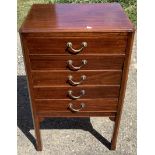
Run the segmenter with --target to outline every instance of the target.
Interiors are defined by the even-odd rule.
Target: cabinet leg
[[[120,117],[118,116],[116,116],[115,121],[113,134],[111,142],[111,150],[115,150],[116,148],[116,146],[118,134],[120,123]]]
[[[40,122],[39,118],[36,118],[34,121],[35,137],[36,137],[36,150],[38,151],[42,151],[42,145],[41,140],[40,127]]]

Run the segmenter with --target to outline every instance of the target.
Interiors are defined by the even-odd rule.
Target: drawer
[[[34,85],[34,95],[36,99],[70,99],[74,98],[85,99],[110,98],[117,98],[119,96],[119,92],[120,86],[118,85],[111,86],[109,85],[107,86],[86,86],[68,87],[35,87]]]
[[[109,99],[94,99],[88,100],[90,99],[82,100],[35,100],[36,110],[37,108],[38,113],[58,112],[74,112],[78,113],[87,112],[115,112],[117,111],[118,99],[116,98],[111,98]]]
[[[74,55],[67,56],[61,55],[57,56],[49,55],[30,55],[31,69],[34,70],[75,70],[73,69],[78,68],[81,70],[94,70],[113,69],[119,69],[119,70],[123,68],[124,59],[124,55],[94,55],[96,56],[88,55],[80,55],[72,56]]]
[[[69,71],[33,71],[32,74],[33,84],[36,86],[54,86],[61,85],[63,86],[67,84],[68,86],[85,85],[120,85],[121,79],[122,70],[108,70],[106,71],[79,71],[75,72]]]
[[[112,34],[106,33],[102,34],[99,35],[101,36],[96,37],[71,37],[62,37],[64,38],[58,37],[59,38],[51,37],[30,37],[26,38],[26,43],[30,54],[70,54],[75,52],[70,48],[77,50],[78,50],[82,48],[83,47],[83,50],[76,53],[83,54],[99,54],[103,53],[112,54],[125,53],[127,38],[127,34],[122,33],[114,33]],[[72,46],[70,47],[67,46],[68,41],[72,43]],[[88,43],[87,44],[87,46],[85,47],[81,44],[84,42]]]

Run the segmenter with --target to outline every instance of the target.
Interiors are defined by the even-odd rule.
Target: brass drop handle
[[[69,109],[74,112],[78,112],[82,110],[85,106],[85,104],[83,103],[80,104],[80,108],[78,109],[73,108],[73,104],[71,103],[69,103]]]
[[[81,69],[81,67],[87,64],[87,60],[83,60],[80,62],[82,62],[81,66],[77,66],[79,67],[73,65],[73,61],[72,60],[68,60],[68,66],[70,70],[72,70],[76,71],[80,69]]]
[[[83,80],[84,81],[86,78],[86,76],[84,75],[81,76],[81,81],[77,82],[76,82],[72,80],[74,78],[72,77],[74,76],[70,75],[69,74],[68,79],[69,84],[75,86],[81,84]]]
[[[73,54],[76,54],[82,51],[84,47],[87,47],[87,42],[82,42],[81,45],[82,47],[79,49],[75,49],[72,47],[72,43],[70,42],[68,42],[67,45],[67,47],[71,49],[71,51],[69,51]]]
[[[68,91],[68,96],[72,99],[78,99],[82,97],[84,94],[85,96],[85,90],[81,90],[80,93],[80,95],[79,96],[75,96],[73,95],[73,91],[71,90]]]

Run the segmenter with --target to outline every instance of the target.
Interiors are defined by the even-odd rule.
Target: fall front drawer
[[[86,99],[103,98],[115,98],[119,97],[119,92],[120,86],[118,85],[113,86],[107,85],[109,86],[84,86],[70,87],[66,86],[60,87],[35,87],[34,85],[34,95],[36,99],[61,99],[72,98],[70,99],[79,98]]]
[[[39,71],[32,71],[32,75],[33,81],[34,86],[52,86],[63,85],[61,86],[69,85],[73,86],[80,85],[120,85],[121,82],[122,70],[116,70],[94,71],[79,71],[75,72],[69,71],[46,71],[43,70]]]
[[[93,37],[94,38],[86,37],[65,37],[61,38],[51,37],[30,37],[26,38],[26,43],[30,54],[72,54],[73,52],[72,48],[73,49],[79,49],[84,48],[79,52],[77,53],[82,54],[104,54],[102,53],[112,54],[125,53],[126,44],[127,38],[127,33],[104,33],[100,34],[97,38]],[[69,47],[68,43],[71,43]],[[84,44],[82,43],[86,43],[86,45]]]
[[[118,103],[118,99],[116,98],[109,98],[111,99],[105,98],[107,99],[88,99],[70,100],[69,99],[63,100],[62,99],[56,100],[57,99],[51,100],[35,100],[35,103],[38,113],[61,112],[70,112],[68,113],[77,112],[81,113],[86,112],[116,112],[117,110]]]
[[[70,56],[59,55],[53,56],[55,55],[31,55],[29,56],[30,60],[31,69],[34,70],[68,70],[76,70],[74,68],[78,68],[77,70],[93,70],[114,69],[121,69],[122,71],[125,56],[123,55],[83,55],[68,55]]]

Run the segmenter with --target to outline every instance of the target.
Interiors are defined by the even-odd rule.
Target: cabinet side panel
[[[132,48],[133,47],[134,33],[129,33],[128,36],[128,38],[126,50],[126,54],[123,68],[122,80],[121,84],[120,93],[119,100],[118,111],[118,115],[121,115],[123,106],[124,99],[126,90],[127,82],[128,78],[129,68],[131,60]]]
[[[31,108],[31,110],[33,119],[33,123],[35,118],[36,118],[36,109],[35,107],[33,93],[34,95],[33,90],[33,86],[32,88],[33,84],[32,75],[31,76],[30,62],[28,54],[28,50],[26,46],[24,35],[25,34],[20,33],[20,38],[21,42],[22,50],[24,61],[24,63],[26,74],[28,87],[29,97]]]
[[[126,55],[124,63],[123,70],[121,85],[119,99],[118,107],[117,112],[115,123],[114,131],[111,144],[111,148],[113,151],[116,147],[116,143],[119,129],[121,116],[122,114],[123,105],[126,89],[128,77],[129,69],[130,62],[131,60],[131,56],[133,44],[134,36],[134,32],[129,32],[128,35],[128,37],[126,49]]]

